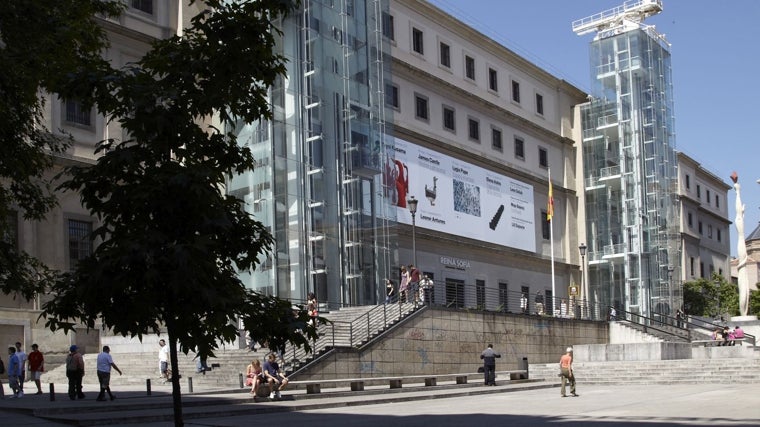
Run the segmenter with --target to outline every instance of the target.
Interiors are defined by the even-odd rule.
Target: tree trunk
[[[170,352],[170,364],[172,372],[171,380],[172,386],[173,409],[174,415],[174,423],[175,427],[183,427],[184,425],[182,411],[181,392],[179,379],[180,377],[178,366],[177,348],[177,344],[173,328],[169,321],[167,323],[167,329]]]

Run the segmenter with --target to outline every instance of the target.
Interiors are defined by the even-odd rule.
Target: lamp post
[[[412,218],[412,229],[413,259],[413,263],[415,267],[417,267],[416,250],[416,231],[415,216],[417,211],[418,201],[413,195],[407,201],[408,208],[411,214]]]
[[[579,245],[579,251],[582,259],[581,268],[581,276],[582,298],[581,302],[582,306],[581,309],[583,310],[587,310],[586,306],[587,290],[585,277],[584,273],[585,265],[585,258],[587,247],[584,242]],[[585,317],[581,311],[581,317]]]
[[[672,278],[674,270],[674,266],[672,265],[668,265],[667,270],[668,268],[668,296],[672,296],[673,293]],[[676,325],[680,328],[680,318],[679,320],[679,324]],[[668,315],[671,315],[672,311],[669,311]],[[670,302],[672,308],[672,298]]]

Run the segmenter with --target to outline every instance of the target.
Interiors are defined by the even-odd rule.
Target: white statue
[[[738,263],[737,268],[739,299],[740,316],[747,316],[749,304],[749,280],[748,273],[746,269],[747,259],[747,252],[744,231],[744,214],[745,206],[741,203],[740,186],[736,172],[732,172],[731,178],[734,184],[734,188],[736,192],[736,199],[735,208],[736,212],[735,223],[737,231],[737,257]]]

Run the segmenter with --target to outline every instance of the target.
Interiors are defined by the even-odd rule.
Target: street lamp
[[[413,254],[413,263],[415,267],[417,267],[416,250],[416,231],[415,216],[417,211],[418,201],[413,195],[407,201],[408,208],[411,214],[412,218],[412,232]]]
[[[673,293],[672,278],[674,270],[674,266],[672,265],[668,265],[667,270],[668,268],[668,293],[671,297]],[[677,326],[680,327],[680,319],[677,319]],[[668,315],[669,315],[673,312],[669,310]],[[669,303],[672,304],[672,298]]]
[[[587,247],[584,242],[579,245],[579,251],[582,259],[581,268],[581,276],[582,298],[582,310],[586,310],[586,305],[587,291],[586,282],[584,274],[585,262],[585,258]]]

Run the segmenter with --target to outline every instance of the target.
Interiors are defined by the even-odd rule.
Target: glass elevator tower
[[[590,61],[592,81],[592,99],[581,108],[583,136],[582,150],[588,257],[588,301],[603,306],[609,305],[646,316],[671,315],[682,302],[680,287],[671,282],[672,270],[679,271],[679,214],[676,207],[677,177],[674,130],[671,61],[668,42],[653,27],[644,25],[642,20],[663,10],[661,0],[626,1],[622,6],[573,22],[573,30],[580,35],[595,32],[596,36],[590,44]]]
[[[232,177],[227,189],[245,201],[246,209],[269,228],[275,240],[274,247],[257,271],[240,273],[246,286],[263,293],[296,300],[304,300],[308,292],[314,291],[319,301],[334,304],[375,304],[384,293],[383,278],[390,277],[390,266],[397,251],[390,235],[395,225],[391,207],[384,204],[380,174],[389,130],[384,103],[384,79],[389,79],[389,44],[382,34],[382,18],[387,15],[388,2],[379,0],[304,0],[298,12],[278,22],[282,32],[277,45],[278,53],[287,58],[287,75],[279,79],[269,92],[274,119],[247,125],[241,124],[234,130],[240,142],[253,151],[258,166],[251,172]]]

